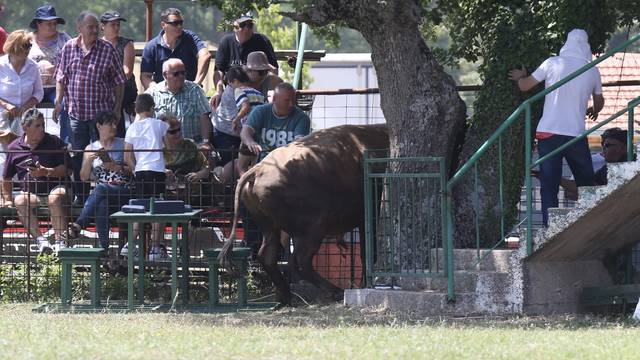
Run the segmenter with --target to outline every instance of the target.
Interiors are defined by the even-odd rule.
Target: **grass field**
[[[410,359],[414,358],[525,359],[634,359],[640,358],[640,330],[630,321],[570,317],[491,319],[421,319],[408,316],[398,317],[383,311],[347,309],[340,305],[303,307],[274,312],[215,315],[189,314],[98,314],[88,315],[31,313],[32,304],[0,305],[0,359],[171,359],[175,358],[196,359],[212,358],[225,359]]]

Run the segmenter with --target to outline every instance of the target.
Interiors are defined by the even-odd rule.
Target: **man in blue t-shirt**
[[[241,134],[241,138],[243,142],[254,154],[259,155],[259,161],[263,158],[271,151],[279,147],[284,146],[292,142],[309,134],[310,130],[310,119],[304,112],[295,105],[295,100],[296,92],[292,85],[288,83],[280,83],[275,88],[273,99],[273,103],[258,106],[251,111],[246,124],[242,129]]]
[[[145,90],[164,80],[163,78],[162,65],[168,58],[179,58],[184,63],[186,72],[186,79],[192,81],[201,86],[208,71],[211,55],[204,42],[193,32],[183,28],[184,19],[179,9],[173,8],[167,8],[161,14],[161,30],[160,34],[147,43],[142,53],[140,80]]]

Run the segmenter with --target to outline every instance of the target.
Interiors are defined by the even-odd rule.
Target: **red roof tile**
[[[600,72],[603,84],[606,83],[629,80],[640,81],[640,54],[636,53],[618,53],[597,65]],[[602,121],[624,108],[628,102],[640,96],[640,86],[607,86],[603,88],[603,95],[605,99],[605,104],[597,120]],[[621,116],[604,126],[604,128],[616,127],[627,128],[627,124],[628,118],[626,114]],[[587,120],[587,127],[593,126],[598,123]],[[640,120],[640,114],[636,114],[635,118]],[[640,127],[636,125],[636,128]]]

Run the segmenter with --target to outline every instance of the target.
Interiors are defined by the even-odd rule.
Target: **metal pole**
[[[531,168],[532,147],[531,130],[531,105],[527,101],[525,111],[525,129],[524,133],[525,139],[525,173],[526,195],[526,222],[527,226],[526,231],[526,243],[527,255],[531,255],[532,251],[532,191]]]
[[[295,70],[293,84],[294,88],[298,89],[301,88],[301,84],[300,84],[303,61],[304,52],[306,41],[306,37],[308,26],[305,22],[302,25],[299,43],[298,50],[296,65]]]
[[[144,0],[146,5],[146,40],[147,42],[151,40],[152,38],[152,29],[153,23],[152,19],[153,17],[152,12],[153,0]]]
[[[628,120],[627,143],[627,161],[633,161],[633,155],[634,151],[633,147],[634,125],[634,113],[635,101],[631,101],[628,104],[629,113],[628,111]]]

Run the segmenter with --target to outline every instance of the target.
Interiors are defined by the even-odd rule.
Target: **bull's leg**
[[[265,233],[264,240],[258,254],[258,257],[269,277],[272,281],[276,289],[276,298],[280,305],[291,305],[291,294],[288,282],[280,271],[277,263],[280,251],[280,230],[276,230],[269,233]]]
[[[294,242],[294,256],[297,262],[302,278],[310,282],[319,288],[332,296],[334,300],[338,301],[343,298],[343,290],[339,288],[329,281],[320,276],[313,268],[312,260],[314,255],[317,253],[321,245],[322,238],[310,238],[306,239],[301,239]]]

